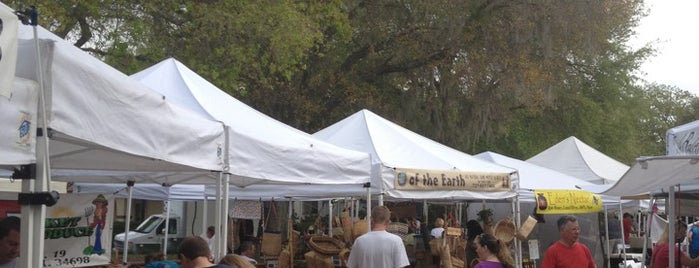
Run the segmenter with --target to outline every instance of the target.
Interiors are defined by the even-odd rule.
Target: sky
[[[647,81],[670,85],[689,91],[699,96],[699,54],[699,33],[696,29],[699,24],[699,1],[695,0],[645,0],[646,7],[650,9],[650,14],[641,20],[637,32],[637,37],[631,40],[631,45],[636,48],[643,44],[650,42],[656,42],[657,55],[647,59],[640,70],[646,74],[641,76]]]

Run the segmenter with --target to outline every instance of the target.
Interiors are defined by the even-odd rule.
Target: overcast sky
[[[642,71],[646,73],[643,77],[650,82],[672,85],[699,95],[699,54],[699,32],[697,28],[699,24],[699,1],[695,0],[645,0],[647,6],[650,10],[650,14],[642,20],[637,31],[638,35],[632,42],[635,48],[640,44],[656,41],[657,55],[649,59],[642,67]]]

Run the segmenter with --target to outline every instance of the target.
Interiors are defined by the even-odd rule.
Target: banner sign
[[[690,123],[668,130],[666,134],[666,141],[667,155],[699,155],[699,121],[695,121]]]
[[[17,45],[18,17],[14,14],[12,9],[0,2],[0,71],[0,95],[10,99],[15,73],[17,54]]]
[[[570,214],[593,213],[598,212],[602,210],[602,200],[599,195],[581,190],[535,190],[534,192],[536,204],[536,213],[541,214]]]
[[[485,192],[510,191],[511,187],[510,175],[507,173],[497,173],[473,172],[454,170],[434,170],[414,169],[394,168],[394,175],[395,181],[394,188],[398,190],[432,191],[445,190],[463,190]]]
[[[112,230],[114,198],[112,194],[107,197],[101,194],[61,194],[57,204],[46,208],[46,215],[44,235],[45,239],[43,267],[76,267],[108,265],[111,259]]]

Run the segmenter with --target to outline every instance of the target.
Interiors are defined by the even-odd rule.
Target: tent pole
[[[167,256],[167,249],[168,243],[170,216],[170,186],[166,184],[167,190],[167,199],[164,203],[165,215],[165,226],[163,231],[164,233],[164,238],[162,251],[164,256]],[[180,215],[183,217],[184,219],[184,215]]]
[[[625,232],[623,222],[623,210],[621,200],[619,200],[619,214],[620,216],[618,220],[619,220],[622,231],[622,256],[623,256],[622,260],[624,267],[626,264],[626,245],[628,241],[625,240],[624,234]]]
[[[204,235],[206,235],[208,226],[208,218],[207,213],[208,215],[207,209],[208,211],[208,204],[207,206],[208,200],[208,196],[205,189],[204,198],[204,199],[202,207],[202,232],[200,232]]]
[[[43,135],[36,138],[36,176],[35,180],[22,180],[22,192],[26,193],[47,191],[50,180],[50,152],[49,148],[47,115],[45,102],[44,83],[37,28],[38,18],[38,13],[34,8],[31,13],[35,48],[35,54],[37,77],[39,85],[39,110],[42,121],[41,127]],[[45,205],[21,205],[21,218],[20,229],[25,230],[22,234],[20,240],[20,251],[26,254],[21,254],[19,263],[21,267],[40,267],[39,260],[43,260],[44,239],[45,213],[46,209]]]
[[[514,210],[513,212],[516,229],[521,228],[521,219],[520,215],[521,211],[521,205],[519,196],[520,188],[520,180],[517,172],[517,180],[514,186],[513,190],[515,194],[514,203]],[[515,236],[516,242],[515,244],[516,248],[516,267],[521,268],[523,267],[522,260],[522,255],[523,257],[522,248],[522,241]]]
[[[666,213],[668,216],[668,237],[674,238],[675,236],[676,219],[675,202],[675,185],[669,187],[669,199],[666,203]],[[669,250],[669,268],[680,268],[675,266],[675,259],[679,257],[675,255],[675,250],[671,250]],[[672,249],[676,246],[676,242],[673,238],[671,245]]]
[[[123,250],[122,261],[122,266],[128,266],[128,249],[129,244],[128,235],[130,231],[130,227],[131,211],[132,201],[133,189],[134,181],[127,181],[127,189],[128,195],[126,209],[125,229],[124,238]]]
[[[611,268],[611,263],[610,259],[611,257],[610,253],[611,253],[610,247],[609,232],[608,215],[608,211],[607,207],[603,205],[604,209],[604,219],[606,232],[605,233],[605,237],[606,245],[605,250],[607,262],[607,268]]]
[[[367,210],[365,218],[367,222],[367,230],[370,231],[371,231],[371,193],[370,188],[367,188]],[[381,195],[378,196],[381,197]]]
[[[219,256],[219,251],[218,242],[221,235],[221,197],[223,194],[222,183],[223,185],[223,173],[218,173],[218,180],[216,180],[216,213],[214,216],[214,237],[210,238],[214,240],[214,244],[213,242],[214,247],[211,251],[211,255],[213,256],[214,260],[219,260],[221,256]]]
[[[650,208],[650,212],[646,218],[645,230],[646,230],[643,235],[643,239],[642,259],[645,261],[647,257],[648,237],[650,235],[651,229],[651,217],[654,217],[653,205],[655,202],[655,197],[651,197],[649,205],[651,206]]]
[[[220,244],[219,242],[220,248],[219,246],[221,257],[226,256],[228,247],[227,248],[228,225],[229,215],[228,214],[229,209],[230,191],[229,186],[230,188],[230,174],[225,174],[225,178],[223,192],[224,190],[224,196],[222,212],[222,220],[221,224],[222,226],[222,230],[219,238]]]
[[[295,250],[294,245],[295,242],[293,238],[294,233],[293,224],[294,223],[293,216],[293,200],[290,196],[289,201],[289,205],[288,203],[289,208],[287,226],[288,231],[289,235],[289,241],[288,248],[290,261],[289,262],[289,267],[292,268],[294,267],[294,254]]]
[[[328,236],[332,238],[332,234],[333,228],[332,229],[333,215],[333,199],[330,199],[328,202]]]

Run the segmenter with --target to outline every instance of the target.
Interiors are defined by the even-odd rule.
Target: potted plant
[[[483,209],[477,213],[478,216],[478,220],[484,223],[484,225],[490,225],[492,222],[493,211],[492,210],[488,208],[485,208]]]

